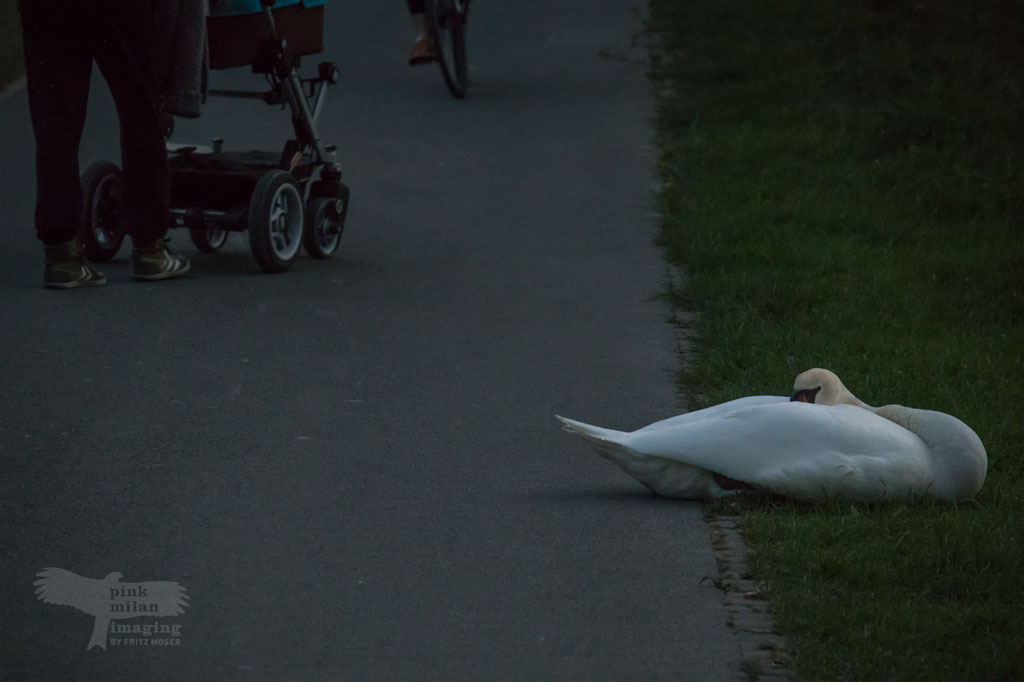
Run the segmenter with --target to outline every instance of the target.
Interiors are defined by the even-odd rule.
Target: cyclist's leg
[[[435,54],[428,35],[426,16],[426,0],[405,0],[411,15],[414,27],[414,41],[409,53],[409,65],[428,63],[434,60]]]

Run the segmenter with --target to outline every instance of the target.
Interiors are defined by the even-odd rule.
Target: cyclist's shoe
[[[85,263],[81,242],[77,238],[66,242],[54,245],[44,245],[45,255],[44,286],[53,289],[67,289],[85,286],[98,286],[106,283],[106,277],[100,272],[92,268]]]
[[[175,254],[168,248],[164,239],[160,239],[150,242],[134,243],[132,255],[132,272],[135,279],[148,281],[168,279],[182,276],[190,271],[190,263],[188,259]]]
[[[409,56],[409,62],[410,66],[428,63],[435,61],[436,57],[434,48],[428,36],[426,35],[420,35],[415,41],[410,49]]]

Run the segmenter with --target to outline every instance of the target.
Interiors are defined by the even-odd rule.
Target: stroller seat
[[[266,45],[275,41],[264,15],[260,0],[211,0],[210,9],[207,25],[211,69],[224,69],[249,65],[259,68],[268,66],[262,62]],[[279,0],[272,5],[272,12],[278,35],[286,40],[291,55],[300,56],[323,52],[323,24],[325,0]]]

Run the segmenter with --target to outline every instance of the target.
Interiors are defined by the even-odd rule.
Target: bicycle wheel
[[[468,11],[468,0],[432,0],[427,12],[430,30],[438,62],[446,84],[452,95],[457,98],[465,97],[468,81],[468,76],[465,34]]]

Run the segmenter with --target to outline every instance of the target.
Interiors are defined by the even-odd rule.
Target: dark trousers
[[[78,152],[85,121],[92,64],[95,60],[114,98],[119,116],[125,227],[137,242],[151,241],[163,237],[170,223],[168,204],[169,182],[163,126],[147,48],[152,38],[145,1],[118,2],[109,0],[19,0],[23,35],[30,112],[36,144],[36,173],[37,185],[35,223],[37,237],[48,245],[70,240],[78,234],[82,208]]]
[[[425,5],[425,0],[407,0],[408,7],[411,14],[418,14],[425,13],[426,10]]]

